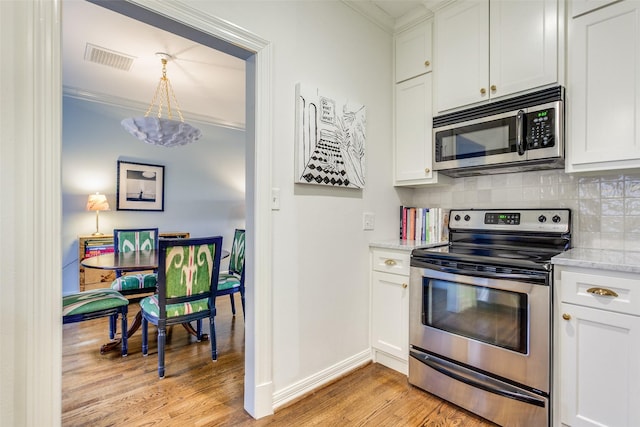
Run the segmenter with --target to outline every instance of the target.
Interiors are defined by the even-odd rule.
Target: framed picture
[[[365,183],[366,109],[364,105],[328,95],[318,89],[296,84],[296,108],[295,183],[322,185],[334,187],[364,189]]]
[[[163,211],[164,211],[164,166],[122,161],[118,161],[117,166],[117,210]]]

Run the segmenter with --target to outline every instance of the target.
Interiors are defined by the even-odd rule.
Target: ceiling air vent
[[[87,43],[85,51],[84,59],[88,61],[126,71],[129,71],[135,58],[131,56],[127,55]]]

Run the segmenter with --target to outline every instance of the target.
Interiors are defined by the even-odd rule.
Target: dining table
[[[106,270],[117,270],[123,272],[130,272],[150,270],[157,270],[159,263],[159,251],[155,250],[145,250],[141,251],[117,252],[103,254],[83,259],[80,263],[84,268],[92,268]],[[132,324],[127,331],[127,337],[129,338],[140,328],[142,321],[142,310],[138,310]],[[101,346],[100,353],[104,354],[118,347],[120,344],[121,339],[116,339]],[[190,323],[182,323],[183,327],[193,336],[197,336],[197,332]],[[228,250],[222,249],[221,254],[222,260],[231,254]],[[208,335],[202,333],[202,339],[207,341]]]

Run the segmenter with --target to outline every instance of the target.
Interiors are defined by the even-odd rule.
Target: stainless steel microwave
[[[434,117],[433,122],[433,153],[434,165],[433,169],[454,177],[544,169],[564,168],[564,87],[558,86],[537,92],[469,109]]]

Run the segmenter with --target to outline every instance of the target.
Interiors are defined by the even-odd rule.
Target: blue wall
[[[88,194],[99,192],[107,196],[111,210],[100,213],[100,231],[108,235],[115,228],[157,226],[161,232],[188,231],[192,236],[223,235],[225,249],[230,248],[234,228],[245,227],[245,131],[192,122],[204,134],[199,140],[187,146],[170,148],[152,146],[139,141],[125,131],[119,123],[123,118],[142,115],[142,112],[65,96],[63,100],[62,199],[63,293],[78,291],[78,236],[90,234],[95,231],[95,214],[85,210]],[[116,173],[118,160],[122,160],[165,166],[165,201],[164,212],[116,211]],[[189,121],[187,113],[184,120]]]

